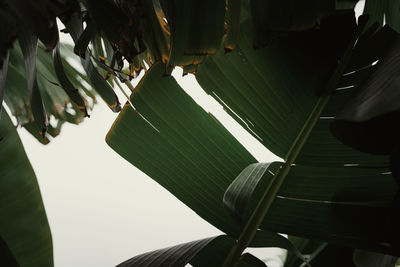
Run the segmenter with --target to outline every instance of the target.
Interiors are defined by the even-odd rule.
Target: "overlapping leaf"
[[[133,94],[131,100],[137,111],[126,105],[107,137],[108,144],[125,158],[153,178],[209,222],[228,233],[236,235],[239,228],[228,216],[220,205],[224,192],[243,168],[254,161],[237,142],[226,134],[219,124],[206,114],[188,97],[171,77],[163,77],[165,66],[158,63],[151,68]],[[290,173],[273,203],[269,214],[261,225],[264,229],[325,240],[358,247],[364,247],[393,253],[399,246],[389,233],[397,231],[394,226],[386,226],[380,216],[390,216],[391,201],[396,190],[394,181],[390,175],[380,174],[386,170],[375,170],[346,167],[338,168],[297,166]],[[388,231],[377,232],[374,238],[370,234],[376,226]],[[388,247],[379,244],[383,240],[391,245]],[[263,188],[268,187],[268,182],[264,180]],[[144,120],[141,115],[145,117],[151,124]]]
[[[195,267],[220,267],[226,255],[229,251],[235,240],[223,234],[222,236],[212,237],[183,244],[139,255],[118,265],[118,267],[156,267],[160,266],[167,267],[177,267],[184,266],[188,263]]]
[[[112,88],[104,79],[99,73],[93,64],[91,60],[90,53],[86,48],[84,59],[81,59],[81,62],[87,74],[89,80],[97,92],[107,104],[114,112],[118,112],[120,109],[120,104],[118,98],[114,92]],[[69,32],[74,41],[77,42],[79,37],[83,34],[83,24],[79,15],[74,14],[70,19],[66,25]]]
[[[183,91],[172,77],[164,77],[165,65],[159,62],[151,67],[131,96],[131,100],[137,111],[128,105],[124,107],[106,138],[107,143],[123,157],[142,170],[201,216],[225,232],[235,235],[239,229],[221,203],[224,192],[235,177],[249,164],[256,161],[214,117],[203,110]]]
[[[262,47],[266,45],[278,36],[293,31],[300,31],[317,27],[323,17],[329,15],[335,11],[335,1],[333,0],[322,1],[314,0],[309,0],[300,2],[295,0],[286,1],[264,0],[254,0],[250,2],[251,12],[252,16],[251,17],[254,28],[254,44],[258,47]]]
[[[7,54],[4,60],[3,59],[3,64],[0,69],[0,115],[1,117],[1,112],[2,104],[4,96],[4,92],[6,80],[8,68],[9,51]]]
[[[35,175],[26,155],[16,130],[7,113],[3,111],[2,117],[0,121],[0,211],[1,215],[0,219],[0,236],[20,266],[39,266],[48,267],[53,266],[53,256],[51,235],[42,200],[39,188]]]

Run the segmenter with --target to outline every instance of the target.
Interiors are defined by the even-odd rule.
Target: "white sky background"
[[[63,126],[61,134],[45,146],[40,144],[23,129],[19,129],[21,139],[38,178],[53,237],[55,266],[60,267],[99,267],[114,266],[132,257],[141,253],[198,239],[221,234],[219,230],[206,222],[159,185],[113,151],[105,142],[105,136],[117,115],[109,110],[99,97],[98,103],[90,114],[91,116],[78,126],[67,124]],[[248,149],[259,161],[272,161],[277,159],[257,141],[223,111],[221,106],[199,88],[193,76],[189,75],[177,80],[198,103],[220,120]],[[253,253],[261,256],[266,255],[264,251]],[[119,93],[121,103],[125,102],[125,98]],[[174,72],[178,77],[180,70]]]

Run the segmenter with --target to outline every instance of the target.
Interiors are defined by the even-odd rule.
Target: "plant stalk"
[[[222,267],[234,267],[238,266],[243,251],[249,246],[255,235],[274,200],[279,190],[301,150],[306,142],[326,105],[329,101],[331,93],[340,80],[345,68],[350,60],[353,49],[358,37],[361,33],[365,25],[366,21],[361,22],[363,23],[359,23],[357,30],[345,51],[341,59],[338,63],[334,71],[317,102],[300,132],[289,151],[282,166],[275,174],[271,182],[265,191],[235,244],[232,248],[225,261]]]

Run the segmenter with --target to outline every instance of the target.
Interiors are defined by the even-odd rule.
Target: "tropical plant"
[[[189,263],[195,266],[266,266],[263,262],[243,250],[249,247],[280,247],[290,251],[285,266],[309,265],[318,266],[368,266],[374,261],[377,266],[393,266],[400,251],[398,219],[399,197],[399,131],[397,125],[400,108],[398,98],[400,7],[399,1],[366,0],[364,14],[357,21],[353,10],[357,1],[333,1],[217,0],[191,1],[175,0],[131,1],[117,0],[53,1],[1,0],[1,44],[0,101],[4,100],[19,124],[45,144],[58,133],[64,122],[78,123],[88,113],[94,98],[94,89],[113,111],[120,113],[105,141],[123,157],[155,180],[208,222],[226,234],[143,254],[124,262],[119,266],[183,266]],[[36,180],[8,114],[3,109],[0,124],[0,165],[1,183],[0,254],[5,266],[52,266],[51,236]],[[185,74],[192,73],[205,91],[223,105],[228,113],[272,152],[283,159],[279,162],[260,163],[213,117],[196,104],[170,75],[175,66],[182,67]],[[73,51],[80,56],[86,75],[79,73],[64,59],[67,54],[61,53],[56,18],[60,19],[75,42],[75,47],[64,47],[64,53]],[[125,83],[133,92],[122,109],[112,87]],[[128,82],[144,69],[146,74],[135,88]],[[289,240],[277,233],[290,234]]]

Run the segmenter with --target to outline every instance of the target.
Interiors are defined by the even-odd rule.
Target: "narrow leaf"
[[[111,86],[109,85],[99,73],[94,66],[91,60],[89,55],[89,51],[86,51],[85,59],[81,59],[81,62],[90,82],[94,88],[99,94],[101,97],[114,112],[119,112],[121,109],[119,101]],[[75,14],[70,19],[66,26],[70,33],[72,38],[76,43],[83,30],[82,22],[79,16]]]
[[[3,60],[2,66],[0,68],[0,120],[1,118],[2,106],[4,95],[5,86],[6,82],[8,67],[9,55],[9,51],[7,51],[6,56]]]
[[[181,267],[185,266],[189,262],[194,266],[204,267],[209,266],[218,267],[221,259],[227,253],[235,241],[227,236],[217,236],[187,243],[139,255],[118,265],[118,267],[174,267]]]
[[[76,88],[73,85],[67,76],[64,69],[60,53],[60,48],[58,44],[53,51],[53,62],[56,74],[58,79],[61,84],[62,87],[67,94],[71,100],[71,101],[77,105],[79,109],[87,115],[87,111],[85,103],[83,99]]]
[[[43,136],[47,129],[48,121],[47,115],[46,113],[37,81],[36,59],[37,49],[37,38],[30,32],[26,30],[21,30],[19,34],[19,41],[22,52],[24,56],[25,62],[26,75],[27,79],[28,89],[30,93],[30,102],[33,116],[38,127],[41,135]]]
[[[58,30],[55,15],[51,15],[50,9],[48,8],[48,4],[46,0],[40,0],[33,2],[26,0],[6,0],[6,1],[12,10],[17,16],[23,25],[28,28],[27,31],[31,31],[45,44],[47,49],[50,50],[54,48],[58,42],[59,38],[58,34]]]
[[[76,40],[74,48],[74,53],[85,59],[88,46],[93,37],[94,37],[96,28],[93,22],[88,22],[86,27],[80,35],[78,39]]]

